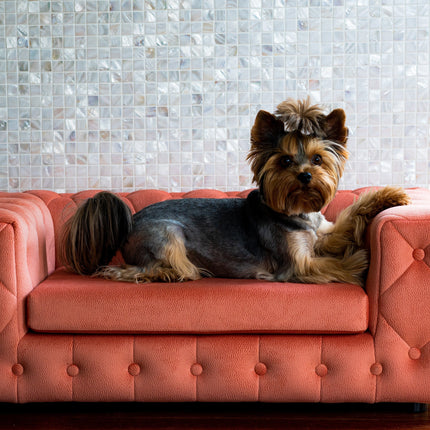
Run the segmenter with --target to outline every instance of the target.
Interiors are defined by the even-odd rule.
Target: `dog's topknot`
[[[317,105],[311,105],[310,96],[303,100],[297,100],[290,98],[284,101],[278,105],[275,114],[278,118],[284,122],[285,127],[285,131],[298,131],[305,135],[309,135],[313,134],[318,135],[323,135],[322,123],[326,117],[321,106]]]

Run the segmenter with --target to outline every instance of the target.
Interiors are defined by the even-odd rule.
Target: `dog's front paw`
[[[411,202],[410,198],[402,188],[398,187],[387,186],[387,187],[374,191],[361,194],[358,200],[354,204],[350,206],[348,213],[350,221],[354,216],[363,217],[368,221],[384,210],[394,207],[407,205]],[[356,219],[352,221],[356,224]]]
[[[411,203],[411,200],[403,188],[399,187],[387,186],[375,192],[375,197],[382,202],[381,206],[382,206],[386,209],[393,207],[407,205]]]

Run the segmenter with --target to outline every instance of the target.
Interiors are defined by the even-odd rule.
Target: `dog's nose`
[[[303,172],[298,175],[298,180],[304,184],[305,185],[309,184],[312,178],[312,174],[308,172]]]

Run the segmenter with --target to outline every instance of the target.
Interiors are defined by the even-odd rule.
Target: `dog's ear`
[[[279,120],[273,115],[265,111],[260,110],[257,115],[251,131],[251,149],[246,159],[251,163],[251,169],[254,174],[254,181],[259,183],[259,176],[261,170],[273,154],[273,152],[278,145],[280,137],[285,134],[283,121]]]
[[[276,146],[281,135],[285,134],[284,129],[284,122],[265,110],[260,110],[257,115],[253,126],[251,132],[251,141],[253,146],[268,147],[272,147]]]
[[[323,128],[325,136],[327,139],[346,146],[348,135],[348,128],[345,127],[345,122],[346,116],[344,110],[340,109],[335,109],[324,119]]]

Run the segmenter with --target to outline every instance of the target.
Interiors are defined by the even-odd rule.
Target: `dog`
[[[368,260],[364,244],[364,234],[367,226],[378,213],[388,208],[409,203],[408,195],[400,188],[388,187],[364,194],[357,201],[340,213],[335,223],[328,222],[320,212],[334,197],[348,157],[347,144],[348,130],[345,124],[345,112],[338,108],[325,116],[322,106],[310,104],[309,98],[304,100],[286,100],[280,104],[274,114],[262,110],[258,112],[251,133],[251,146],[248,158],[257,188],[249,193],[248,198],[167,200],[147,207],[132,216],[128,206],[112,192],[100,192],[80,206],[66,225],[64,236],[64,260],[66,267],[79,274],[99,276],[108,279],[138,283],[151,282],[175,282],[195,280],[208,276],[231,278],[254,278],[268,281],[314,283],[344,282],[363,286]],[[119,249],[126,263],[121,266],[108,266],[110,261]]]

